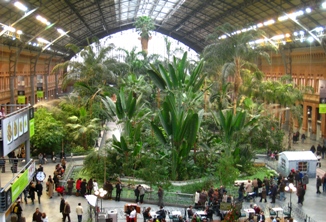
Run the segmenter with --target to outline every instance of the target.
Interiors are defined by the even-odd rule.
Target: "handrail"
[[[28,168],[34,161],[32,158],[21,170],[17,171],[16,175],[3,187],[1,188],[0,193],[4,192],[9,186],[11,186],[16,179],[19,178],[19,175],[24,172],[24,171],[28,169]]]

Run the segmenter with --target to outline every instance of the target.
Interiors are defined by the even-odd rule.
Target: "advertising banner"
[[[29,139],[28,126],[29,125],[28,118],[28,110],[25,111],[8,117],[7,117],[1,120],[2,126],[3,151],[3,156],[5,156],[12,151]]]
[[[27,170],[25,170],[13,184],[11,187],[12,199],[12,201],[15,201],[26,187],[29,183],[29,177],[28,179],[29,171]]]
[[[326,113],[326,80],[319,80],[319,91],[320,95],[319,102],[319,113]]]

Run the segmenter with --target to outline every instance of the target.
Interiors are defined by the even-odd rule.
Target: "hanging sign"
[[[43,75],[37,75],[37,98],[41,98],[41,100],[44,96],[43,87]]]
[[[20,104],[25,104],[26,100],[25,93],[25,85],[24,76],[17,76],[17,88],[18,96],[17,101],[18,99],[17,103]]]

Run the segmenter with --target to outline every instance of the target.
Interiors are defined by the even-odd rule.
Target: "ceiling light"
[[[265,25],[262,23],[258,23],[257,26],[259,28],[263,27]]]
[[[291,36],[288,32],[287,34],[286,32],[285,37],[287,37],[287,38]]]
[[[48,21],[46,21],[48,20],[43,17],[39,15],[38,16],[37,14],[36,19],[40,21],[44,24],[48,25],[52,24]]]
[[[304,35],[304,31],[302,30],[298,33],[300,33],[300,35]]]
[[[314,30],[317,32],[321,32],[325,29],[322,27],[316,27]]]
[[[294,32],[293,35],[296,36],[298,35],[298,32]]]
[[[15,28],[11,26],[6,26],[6,25],[2,28],[5,28],[3,29],[11,32],[15,32],[17,30]]]
[[[276,20],[273,19],[269,20],[263,23],[265,26],[271,25],[275,23],[275,21]]]
[[[62,35],[66,34],[67,33],[60,28],[58,28],[57,31]]]
[[[284,38],[284,36],[282,33],[281,35],[277,35],[272,37],[271,39],[274,40],[279,40]]]
[[[25,12],[29,9],[28,8],[20,2],[18,2],[18,1],[14,3],[14,6],[21,10]]]
[[[311,36],[310,35],[307,39],[307,41],[311,43],[312,42],[314,41],[314,38]]]
[[[322,4],[322,8],[326,9],[326,2],[325,2],[323,3]]]
[[[50,42],[42,38],[37,38],[38,43],[39,42],[48,44]]]
[[[288,19],[288,16],[286,15],[282,16],[281,16],[277,19],[281,22],[284,21]]]
[[[23,33],[21,30],[17,30],[17,34],[20,35]]]
[[[311,11],[311,8],[307,8],[305,9],[306,13],[311,13],[312,9]]]

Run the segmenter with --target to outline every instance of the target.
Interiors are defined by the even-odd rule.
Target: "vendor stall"
[[[303,174],[307,173],[308,176],[312,178],[312,177],[316,177],[316,169],[317,159],[315,155],[310,151],[286,151],[279,154],[278,167],[278,171],[284,176],[288,176],[290,172],[292,169],[297,170],[298,170]]]

